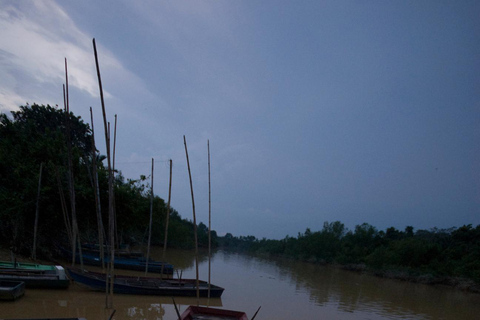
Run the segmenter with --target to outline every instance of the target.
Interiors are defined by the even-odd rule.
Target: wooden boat
[[[142,257],[115,257],[114,262],[114,267],[117,269],[122,269],[140,271],[145,271],[147,260]],[[173,275],[173,265],[163,262],[156,261],[149,259],[148,262],[148,271],[152,273],[162,273],[162,265],[163,267],[163,274],[168,275]],[[84,265],[101,266],[101,260],[99,254],[84,252],[86,253],[82,253],[83,261]],[[65,249],[61,249],[61,253],[65,259],[71,259],[72,253]],[[76,263],[80,264],[80,255],[76,252]],[[110,257],[106,255],[104,261],[107,265],[110,261]]]
[[[1,280],[0,283],[0,300],[5,300],[12,301],[17,299],[24,295],[25,291],[25,283],[21,281],[5,281]]]
[[[197,293],[196,283],[196,279],[164,279],[152,277],[142,277],[115,275],[113,289],[114,293],[124,294],[174,296],[195,297]],[[104,291],[106,287],[106,274],[100,273],[84,270],[83,273],[80,269],[67,268],[69,276],[76,282],[97,291]],[[214,298],[219,298],[225,289],[215,285],[211,285],[210,290],[210,296]],[[199,281],[199,291],[200,297],[207,297],[208,293],[208,283],[204,281]]]
[[[0,280],[9,281],[20,281],[24,282],[27,288],[35,288],[35,287],[59,289],[68,288],[70,282],[63,267],[59,265],[44,265],[31,263],[7,262],[2,261],[0,264]]]
[[[40,272],[45,273],[55,273],[57,272],[55,266],[51,265],[44,265],[35,263],[21,262],[0,261],[0,271],[6,271],[10,270],[23,271]]]
[[[199,319],[206,320],[248,320],[246,313],[242,312],[223,309],[205,307],[195,306],[189,306],[182,314],[180,317],[180,320],[201,320]]]
[[[140,258],[144,257],[144,256],[143,252],[139,251],[131,251],[128,245],[121,245],[119,249],[115,249],[115,257],[134,258]],[[82,252],[86,253],[86,252],[95,254],[99,256],[100,254],[100,248],[99,244],[88,243],[84,243],[83,245],[82,243]],[[109,252],[109,246],[105,245],[102,247],[104,248],[104,252]]]

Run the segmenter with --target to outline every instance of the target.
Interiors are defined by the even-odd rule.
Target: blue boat
[[[195,297],[197,293],[196,279],[164,279],[152,277],[138,277],[134,276],[114,275],[113,292],[121,294],[146,295],[172,296]],[[106,274],[84,270],[83,273],[80,269],[67,268],[68,273],[72,280],[93,290],[98,291],[105,291],[106,285]],[[200,297],[208,297],[209,283],[199,280],[198,292]],[[219,298],[222,294],[225,288],[210,284],[210,297],[215,298]]]
[[[145,271],[147,262],[146,258],[140,257],[114,257],[114,267],[117,269],[121,269],[141,271]],[[174,266],[170,264],[149,259],[148,262],[148,272],[155,273],[162,273],[162,271],[164,275],[173,275]],[[101,262],[100,255],[92,253],[82,253],[83,261],[84,265],[101,266]],[[67,250],[63,248],[59,248],[62,255],[65,259],[71,259],[72,255],[71,251]],[[104,262],[106,264],[110,263],[110,256],[105,256]],[[78,252],[76,254],[76,263],[80,264],[80,256]]]

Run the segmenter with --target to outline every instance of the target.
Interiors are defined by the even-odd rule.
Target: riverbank
[[[436,286],[445,286],[452,287],[458,290],[473,293],[480,294],[480,284],[472,280],[458,277],[441,277],[426,273],[422,273],[410,270],[393,269],[377,270],[369,268],[364,264],[348,264],[344,265],[338,264],[330,264],[323,262],[303,261],[305,262],[318,265],[329,265],[344,270],[357,273],[361,273],[375,276],[381,278],[392,279],[400,281]],[[12,261],[12,255],[9,249],[4,248],[0,248],[0,261]],[[34,262],[30,257],[28,257],[16,254],[15,259],[20,262]],[[46,264],[50,264],[53,262],[37,259],[37,263]],[[256,256],[267,258],[271,255],[265,254],[252,254]],[[291,260],[296,260],[290,258],[277,256],[277,258]]]
[[[393,269],[377,270],[371,269],[363,264],[351,264],[347,265],[336,265],[341,269],[354,272],[367,274],[382,278],[393,279],[397,280],[428,285],[453,287],[454,288],[463,291],[480,294],[480,284],[479,284],[472,280],[464,278],[456,277],[436,276],[429,273],[422,273],[410,270]]]
[[[443,286],[453,288],[460,291],[478,294],[480,294],[480,284],[470,279],[458,277],[436,276],[430,273],[423,273],[417,270],[411,269],[390,268],[382,270],[370,268],[364,264],[349,264],[329,263],[323,260],[317,261],[312,259],[308,260],[296,259],[291,257],[280,255],[274,255],[263,253],[250,253],[250,255],[262,258],[267,260],[271,258],[280,259],[284,259],[288,261],[297,261],[314,265],[324,266],[328,266],[354,273],[371,275],[380,278],[389,279],[432,286]],[[249,253],[243,252],[245,254]]]

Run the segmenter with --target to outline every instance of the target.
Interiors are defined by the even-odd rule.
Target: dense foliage
[[[349,268],[370,270],[380,275],[385,275],[412,280],[419,279],[426,282],[440,282],[444,283],[452,278],[468,278],[480,284],[480,226],[474,227],[470,225],[444,230],[435,229],[414,231],[413,227],[408,227],[402,232],[393,227],[380,231],[368,224],[357,225],[354,230],[348,231],[341,222],[336,221],[332,223],[325,222],[322,231],[313,232],[309,229],[295,238],[289,237],[279,240],[257,239],[253,236],[243,237],[235,237],[229,234],[219,239],[221,246],[235,250],[241,250],[253,253],[276,255],[300,260],[324,263],[340,264]]]
[[[108,171],[102,162],[105,158],[96,151],[92,153],[91,129],[81,118],[56,107],[35,105],[23,106],[9,115],[0,112],[0,245],[27,254],[32,250],[34,226],[40,170],[42,164],[41,188],[38,204],[39,219],[38,227],[37,248],[46,252],[56,243],[64,243],[68,240],[66,230],[71,220],[71,211],[68,178],[68,145],[71,145],[72,169],[74,178],[75,204],[81,242],[96,242],[98,237],[93,176],[93,154],[95,154],[100,190],[100,200],[104,227],[108,225]],[[139,244],[146,243],[150,210],[150,191],[145,175],[137,180],[126,179],[117,171],[114,181],[117,235],[121,243]],[[168,245],[187,248],[193,247],[193,223],[182,218],[176,210],[170,209]],[[155,195],[153,209],[152,244],[163,244],[167,208],[163,199]],[[198,230],[200,244],[206,245],[208,230],[204,224],[200,224]],[[216,245],[216,233],[212,232],[213,245]],[[65,198],[63,207],[61,198]]]
[[[55,243],[67,243],[66,229],[71,220],[71,210],[69,206],[68,157],[70,152],[74,179],[76,211],[81,240],[87,242],[97,242],[97,227],[92,159],[96,159],[99,184],[103,225],[107,226],[108,196],[108,171],[103,164],[104,156],[92,151],[93,146],[90,128],[81,118],[57,108],[35,105],[21,107],[9,116],[0,112],[0,247],[9,247],[28,256],[32,248],[40,169],[42,165],[40,196],[38,200],[39,216],[37,248],[46,255]],[[340,221],[330,223],[325,223],[322,230],[313,232],[309,229],[295,237],[287,237],[282,240],[257,239],[253,236],[235,237],[230,233],[220,238],[212,231],[213,246],[221,245],[225,249],[280,256],[312,262],[339,264],[353,268],[368,269],[384,276],[386,272],[435,279],[461,277],[471,279],[480,284],[480,226],[474,227],[470,225],[446,230],[415,230],[408,226],[403,232],[392,227],[383,232],[368,224],[357,225],[354,230],[347,230]],[[142,176],[138,180],[126,179],[117,171],[114,181],[117,237],[120,243],[141,244],[146,242],[150,209],[150,190],[147,176]],[[169,218],[169,246],[193,248],[193,222],[181,218],[177,210],[171,209]],[[163,242],[167,209],[164,200],[155,195],[153,205],[152,243],[158,245]],[[201,223],[197,226],[200,247],[208,244],[208,227]]]

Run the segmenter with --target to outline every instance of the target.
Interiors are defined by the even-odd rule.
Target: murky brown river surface
[[[212,283],[224,287],[225,291],[221,299],[201,299],[199,304],[244,311],[251,318],[260,305],[261,309],[255,320],[316,319],[480,319],[480,295],[462,292],[446,287],[435,287],[384,279],[306,263],[278,260],[270,260],[219,251],[215,253],[212,259]],[[27,290],[25,296],[14,302],[0,302],[0,318],[27,318],[82,317],[88,320],[107,319],[113,311],[105,308],[105,294],[91,291],[73,283],[68,290],[47,290],[31,289]],[[176,320],[176,315],[171,297],[114,295],[115,313],[113,319],[143,319]],[[191,251],[170,250],[167,254],[167,260],[183,271],[183,278],[195,278],[195,272],[193,255]],[[178,298],[174,300],[182,313],[189,304],[197,304],[197,298]],[[203,255],[200,259],[200,279],[208,280],[208,259]],[[154,249],[153,258],[161,261],[161,249]],[[120,271],[125,274],[144,274],[140,273]]]

